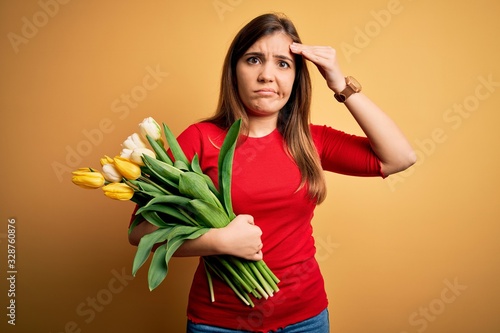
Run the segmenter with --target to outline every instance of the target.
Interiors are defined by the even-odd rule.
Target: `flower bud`
[[[141,138],[137,133],[134,133],[128,137],[123,143],[122,146],[125,148],[133,150],[133,149],[138,148],[144,148],[147,146],[146,145]]]
[[[114,163],[113,159],[106,155],[100,159],[101,166],[103,166],[107,164]]]
[[[148,135],[155,141],[159,140],[161,137],[161,129],[157,122],[151,117],[148,117],[143,120],[139,125],[140,131],[144,139],[146,140],[146,135]]]
[[[102,171],[103,175],[106,180],[110,182],[115,183],[121,182],[122,178],[122,176],[118,171],[114,165],[114,164],[109,163],[104,165],[103,164]]]
[[[133,197],[134,193],[134,190],[126,184],[124,183],[112,183],[102,187],[105,195],[110,198],[118,200],[129,200]]]
[[[131,155],[133,151],[134,150],[125,148],[121,151],[120,156],[121,157],[126,159],[130,159],[130,157]]]
[[[156,157],[155,153],[151,150],[147,148],[137,148],[135,149],[134,149],[130,156],[130,160],[135,163],[141,166],[144,166],[144,163],[142,159],[143,154],[147,155],[153,158],[157,158]]]
[[[114,164],[119,173],[125,178],[129,180],[134,180],[138,178],[141,174],[141,170],[139,166],[129,160],[119,156],[118,156],[114,158]]]
[[[92,189],[99,188],[103,186],[105,181],[104,176],[100,172],[94,171],[89,168],[81,168],[72,172],[72,181],[74,184],[86,189]]]

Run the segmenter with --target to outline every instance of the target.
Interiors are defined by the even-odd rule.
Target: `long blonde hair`
[[[296,73],[291,95],[288,101],[279,114],[277,127],[284,139],[287,150],[299,168],[301,175],[301,182],[299,189],[306,185],[309,196],[319,204],[326,198],[326,185],[320,160],[311,136],[309,125],[310,121],[311,89],[311,81],[304,57],[295,54]],[[235,37],[231,44],[224,60],[217,111],[213,116],[205,120],[225,129],[229,128],[235,120],[242,119],[242,133],[248,133],[248,117],[238,92],[236,73],[236,65],[238,61],[251,46],[259,39],[264,36],[273,34],[277,32],[282,32],[289,36],[294,42],[302,43],[296,29],[292,22],[285,15],[271,13],[262,15],[255,18],[242,28]]]

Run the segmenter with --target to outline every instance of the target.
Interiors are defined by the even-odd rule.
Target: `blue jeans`
[[[279,332],[284,333],[329,333],[329,325],[328,310],[326,309],[316,316],[298,323],[287,326],[285,328],[281,328],[276,331],[271,331],[267,333]],[[252,333],[247,331],[227,329],[209,325],[200,324],[196,324],[188,320],[187,329],[187,333]]]

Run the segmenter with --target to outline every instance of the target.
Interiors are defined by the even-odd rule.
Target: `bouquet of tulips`
[[[106,156],[101,159],[102,171],[91,168],[81,168],[73,172],[72,182],[84,188],[102,188],[106,196],[118,200],[131,200],[139,206],[130,227],[129,232],[139,223],[145,220],[159,228],[155,231],[142,237],[139,243],[133,264],[133,276],[148,258],[156,245],[148,273],[148,282],[150,290],[154,289],[163,281],[167,274],[169,261],[176,250],[188,239],[194,239],[201,236],[211,228],[223,228],[235,217],[231,200],[231,178],[233,158],[240,127],[240,120],[236,121],[229,130],[221,148],[218,159],[218,173],[219,190],[215,186],[211,179],[201,171],[197,154],[189,161],[169,128],[163,123],[163,131],[173,159],[168,154],[163,144],[161,128],[153,118],[149,117],[139,124],[141,135],[149,142],[150,149],[138,133],[129,136],[122,145],[123,149],[120,155],[113,158]],[[264,261],[249,261],[235,256],[203,256],[212,302],[215,301],[212,283],[212,273],[223,280],[247,306],[254,306],[250,294],[258,299],[271,297],[278,289],[279,280],[266,265]]]

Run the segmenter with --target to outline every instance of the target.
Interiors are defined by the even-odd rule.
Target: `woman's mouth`
[[[264,88],[257,90],[254,92],[260,95],[267,96],[271,96],[277,94],[277,93],[274,89],[268,88]]]

